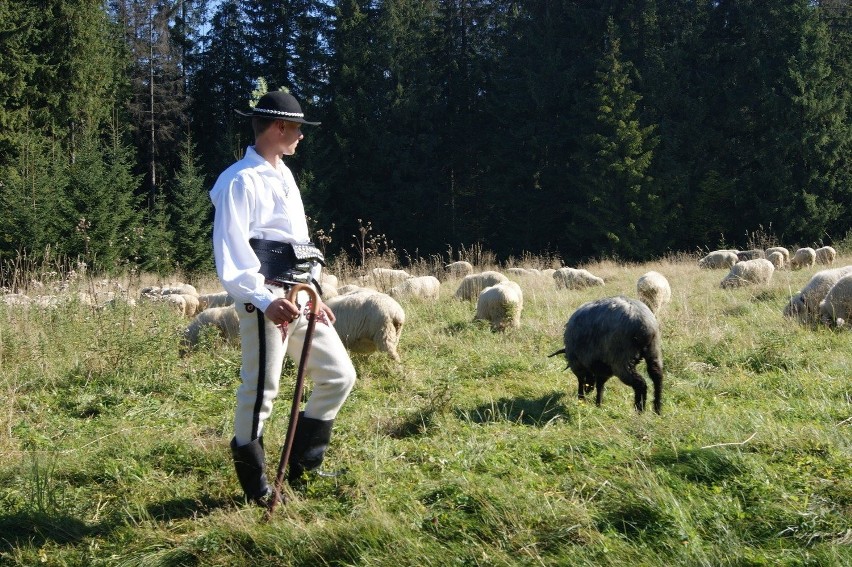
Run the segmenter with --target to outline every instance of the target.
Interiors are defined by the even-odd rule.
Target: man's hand
[[[330,324],[335,324],[336,318],[331,308],[324,303],[320,298],[319,301],[319,313],[324,313],[327,319]]]
[[[291,322],[299,316],[300,311],[297,305],[285,298],[276,298],[268,306],[264,313],[267,319],[278,325]]]

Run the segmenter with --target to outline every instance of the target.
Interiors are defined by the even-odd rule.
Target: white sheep
[[[776,269],[781,269],[785,267],[786,263],[785,257],[781,252],[776,250],[771,252],[766,255],[766,259],[770,261]]]
[[[720,283],[720,287],[724,289],[757,284],[766,284],[770,282],[775,269],[772,263],[764,258],[760,258],[738,262],[732,266],[729,273]]]
[[[823,246],[815,250],[815,263],[823,265],[829,265],[833,264],[836,258],[837,254],[836,250],[830,246]]]
[[[784,316],[795,318],[804,323],[812,321],[818,316],[819,306],[833,285],[841,278],[852,273],[852,265],[842,267],[822,270],[813,275],[806,285],[790,299],[783,311]]]
[[[605,282],[602,278],[594,275],[587,270],[567,267],[556,269],[552,276],[555,282],[557,289],[577,289],[596,286],[603,286]]]
[[[521,313],[523,308],[523,294],[521,288],[516,282],[506,281],[487,287],[480,292],[477,302],[475,320],[484,320],[489,322],[493,331],[504,331],[510,328],[518,328],[520,324]]]
[[[159,293],[162,295],[178,294],[183,295],[192,295],[197,296],[199,295],[196,288],[190,284],[182,283],[177,283],[161,289]]]
[[[816,254],[814,249],[809,247],[798,248],[790,260],[790,270],[797,270],[813,266],[816,260]]]
[[[728,269],[730,268],[739,261],[736,251],[730,250],[717,250],[711,252],[699,260],[698,266],[703,269]]]
[[[221,291],[219,292],[199,295],[198,298],[199,305],[198,306],[199,312],[210,308],[230,306],[234,304],[234,300],[232,296],[225,291]]]
[[[826,325],[842,327],[851,322],[850,317],[852,314],[852,274],[847,274],[839,279],[829,290],[825,297],[819,304],[820,321]]]
[[[356,284],[346,284],[337,288],[337,295],[344,295],[361,291],[378,291],[373,288],[355,285]]]
[[[390,289],[388,294],[396,299],[401,299],[412,298],[426,300],[439,300],[441,282],[435,276],[420,276],[410,278]]]
[[[739,251],[735,254],[737,254],[738,261],[744,261],[756,259],[761,258],[765,258],[765,254],[764,250],[760,249],[750,249],[752,250]]]
[[[637,282],[637,294],[639,299],[648,306],[653,313],[658,313],[662,307],[671,302],[671,289],[668,281],[661,273],[654,271],[650,271],[640,276]]]
[[[478,298],[479,293],[487,287],[492,286],[505,281],[509,281],[505,275],[499,272],[493,271],[485,271],[477,274],[470,274],[464,277],[461,282],[455,293],[455,297],[459,299],[472,301]]]
[[[178,313],[186,317],[194,317],[199,311],[199,301],[198,296],[189,294],[165,294],[161,296],[160,300],[173,306],[177,309]]]
[[[449,264],[444,267],[449,274],[454,277],[463,277],[472,274],[474,269],[471,263],[466,261],[457,261]]]
[[[788,264],[790,260],[790,253],[788,249],[780,246],[770,247],[765,250],[765,255],[767,260],[772,253],[776,252],[780,253],[783,257],[784,265]]]
[[[192,348],[197,345],[203,329],[209,325],[217,328],[224,340],[232,344],[239,344],[239,316],[233,304],[228,306],[214,307],[207,308],[196,315],[184,331],[183,348]]]
[[[524,268],[518,267],[513,267],[505,269],[507,274],[520,277],[524,277],[533,275],[532,271]]]
[[[323,271],[320,277],[320,284],[324,290],[326,285],[330,285],[336,288],[339,286],[339,282],[338,277],[330,273]]]
[[[397,348],[405,321],[405,311],[390,295],[371,290],[360,290],[331,298],[326,302],[337,318],[334,326],[344,345],[353,352],[371,352],[376,351],[385,352],[396,361],[400,360]]]
[[[359,284],[366,286],[371,286],[381,291],[386,291],[398,284],[412,277],[409,273],[404,270],[400,270],[387,268],[373,268],[370,273],[358,278]]]

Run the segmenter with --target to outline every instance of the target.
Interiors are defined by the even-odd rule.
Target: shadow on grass
[[[237,496],[233,499],[217,499],[205,497],[200,499],[190,498],[181,498],[150,504],[145,508],[152,518],[159,522],[165,522],[182,519],[203,517],[218,509],[238,506],[241,501]]]
[[[88,523],[74,516],[39,512],[20,512],[0,516],[0,551],[8,551],[22,547],[41,547],[49,541],[60,545],[75,544],[86,538],[107,536],[115,530],[126,525],[126,518],[112,517],[97,523]],[[146,512],[157,522],[167,522],[180,519],[196,518],[210,514],[217,509],[238,506],[236,499],[217,499],[209,498],[197,499],[185,498],[150,504],[146,508]]]
[[[110,531],[107,527],[102,524],[88,525],[80,519],[65,515],[53,515],[42,513],[18,513],[0,517],[0,550],[7,551],[23,546],[30,547],[41,547],[48,542],[54,542],[58,544],[72,544],[80,541],[86,537],[102,535]]]
[[[651,462],[691,482],[709,485],[719,484],[725,480],[742,474],[744,467],[742,460],[736,453],[724,450],[710,449],[690,449],[692,450],[663,451],[652,456]]]
[[[542,427],[556,419],[569,420],[569,407],[563,403],[566,393],[557,391],[534,399],[520,397],[514,398],[503,398],[483,404],[469,411],[457,411],[457,416],[461,419],[466,419],[476,423],[483,423],[507,421],[535,427]]]

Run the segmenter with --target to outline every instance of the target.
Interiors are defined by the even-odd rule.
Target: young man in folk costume
[[[251,112],[238,114],[251,117],[256,142],[247,148],[244,157],[220,174],[210,194],[215,210],[213,237],[215,262],[222,285],[233,298],[239,314],[242,355],[241,384],[238,389],[234,431],[231,448],[238,479],[248,500],[263,505],[272,492],[266,479],[263,428],[277,396],[284,357],[288,353],[298,364],[305,339],[309,306],[303,309],[286,298],[290,282],[310,283],[319,291],[318,281],[324,261],[321,253],[310,242],[307,222],[299,189],[282,156],[293,155],[303,136],[301,126],[320,124],[306,121],[298,101],[288,93],[277,91],[263,95]],[[332,325],[335,319],[331,310],[323,302],[319,309],[305,372],[313,382],[313,389],[298,420],[289,462],[288,480],[292,483],[308,471],[318,470],[330,441],[333,422],[354,384],[356,373],[346,350]],[[309,294],[301,292],[297,301],[304,306]]]

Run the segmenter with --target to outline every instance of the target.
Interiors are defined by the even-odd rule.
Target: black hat
[[[291,122],[313,125],[318,125],[322,123],[318,122],[312,122],[306,121],[300,105],[294,96],[283,91],[271,91],[262,96],[254,107],[251,112],[246,113],[238,110],[234,111],[241,115],[253,117],[258,116],[267,118],[280,119]]]

